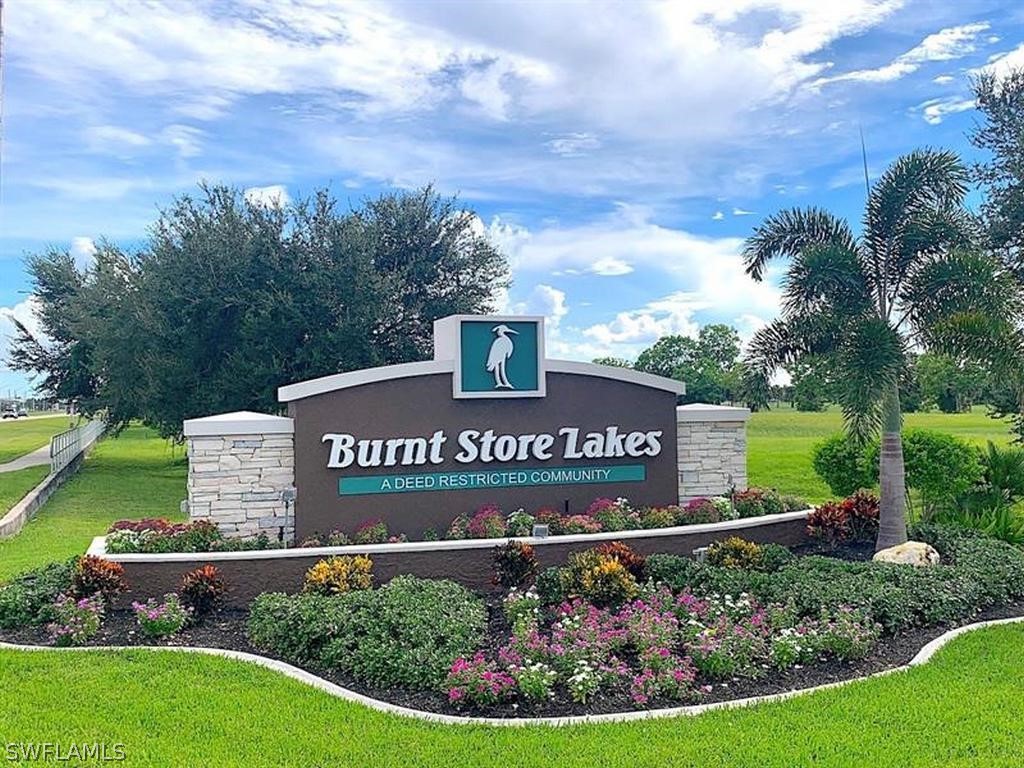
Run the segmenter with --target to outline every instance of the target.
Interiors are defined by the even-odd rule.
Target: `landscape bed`
[[[558,568],[541,568],[531,546],[513,540],[491,550],[491,572],[503,591],[472,591],[450,580],[401,576],[375,588],[376,561],[366,556],[335,556],[320,560],[285,593],[263,593],[246,609],[231,607],[223,599],[232,584],[216,565],[179,573],[177,592],[126,608],[112,599],[126,588],[121,564],[87,556],[0,588],[0,640],[23,644],[160,646],[181,645],[241,650],[286,661],[349,689],[385,701],[425,711],[468,716],[528,717],[597,714],[731,700],[803,688],[863,676],[905,664],[930,640],[952,627],[984,619],[1024,615],[1024,553],[1008,544],[958,529],[919,525],[913,535],[936,546],[944,564],[924,568],[866,561],[873,549],[866,540],[820,537],[790,549],[732,538],[711,546],[703,562],[667,554],[645,556],[617,540],[569,554]]]

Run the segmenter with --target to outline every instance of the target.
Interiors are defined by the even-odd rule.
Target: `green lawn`
[[[0,421],[0,464],[9,461],[48,444],[50,437],[71,427],[73,418],[63,414],[45,418]]]
[[[842,414],[835,409],[819,413],[799,412],[787,407],[753,413],[748,426],[748,469],[750,485],[778,488],[783,493],[799,495],[814,503],[830,497],[829,489],[814,472],[811,461],[813,447],[820,440],[842,429]],[[907,414],[905,421],[906,427],[936,430],[954,434],[979,446],[989,440],[1004,445],[1011,439],[1007,424],[987,417],[983,409],[979,408],[970,413],[948,414],[937,412]]]
[[[179,503],[185,496],[186,459],[183,448],[175,448],[144,427],[130,427],[117,438],[104,438],[88,456],[81,470],[59,490],[17,536],[0,542],[0,582],[28,568],[84,552],[94,536],[103,534],[112,522],[119,519],[157,516],[180,519]]]
[[[92,652],[72,657],[62,653],[0,651],[0,693],[4,742],[123,743],[127,766],[385,766],[552,766],[563,768],[602,766],[675,766],[777,768],[800,766],[917,766],[1015,766],[1024,763],[1024,670],[1020,660],[1024,626],[986,629],[956,640],[930,663],[912,671],[778,703],[687,718],[561,728],[505,728],[440,726],[383,714],[334,698],[265,669],[239,662],[160,651]]]
[[[49,470],[49,464],[6,473],[0,473],[0,517],[19,501],[46,476]]]

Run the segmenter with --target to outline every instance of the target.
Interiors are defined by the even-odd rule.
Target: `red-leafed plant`
[[[210,564],[206,564],[183,575],[179,592],[180,597],[185,606],[192,609],[194,616],[201,616],[210,612],[223,596],[226,590],[226,584],[218,568]]]
[[[98,595],[106,602],[110,602],[117,593],[127,590],[128,585],[124,577],[124,568],[118,563],[90,555],[84,555],[77,560],[72,577],[71,589],[75,597],[82,598]]]

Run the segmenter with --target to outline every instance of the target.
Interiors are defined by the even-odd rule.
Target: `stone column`
[[[251,538],[263,532],[274,541],[283,531],[284,541],[291,543],[294,537],[294,503],[287,505],[282,497],[284,490],[294,487],[294,431],[292,419],[250,412],[236,412],[184,421],[189,461],[187,489],[190,520],[209,519],[216,523],[225,535],[232,538]]]
[[[750,416],[750,409],[697,403],[677,407],[677,427],[679,478],[679,495],[682,502],[695,497],[721,495],[727,492],[731,485],[740,490],[747,488],[747,457],[746,424]]]

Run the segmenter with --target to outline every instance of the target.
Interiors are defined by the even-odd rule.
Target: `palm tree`
[[[1022,314],[1017,289],[995,260],[972,249],[973,219],[963,206],[968,173],[954,153],[921,149],[896,160],[869,190],[861,235],[855,235],[847,222],[816,208],[786,210],[767,218],[744,244],[745,271],[757,281],[763,280],[768,262],[777,257],[790,258],[782,283],[783,297],[780,317],[756,333],[746,355],[747,392],[764,392],[774,371],[807,355],[831,356],[838,374],[839,398],[850,439],[863,442],[881,431],[880,473],[881,509],[878,549],[907,541],[905,476],[901,437],[899,385],[911,349],[935,350],[1012,369],[1014,356],[1021,354],[1017,327]]]

